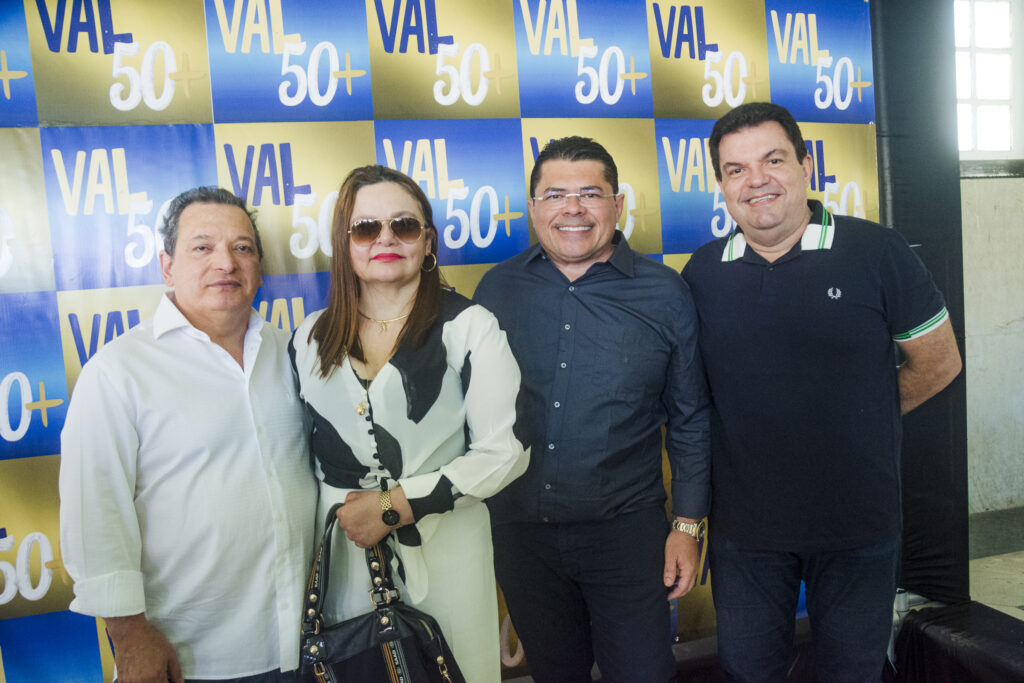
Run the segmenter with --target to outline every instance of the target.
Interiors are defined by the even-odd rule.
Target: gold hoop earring
[[[421,267],[422,272],[431,272],[437,267],[438,263],[436,255],[432,253],[426,255],[433,258],[433,263],[429,268],[425,268]]]

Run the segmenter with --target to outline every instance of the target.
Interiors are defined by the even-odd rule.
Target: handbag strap
[[[327,595],[332,537],[335,526],[339,526],[336,514],[344,503],[337,503],[331,507],[326,517],[324,531],[310,570],[304,602],[302,629],[304,635],[320,633],[324,626],[322,618],[323,598]],[[375,609],[400,601],[400,592],[394,586],[390,571],[390,565],[381,542],[365,550],[367,567],[370,574],[370,598]]]

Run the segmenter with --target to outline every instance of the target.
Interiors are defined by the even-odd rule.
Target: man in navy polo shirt
[[[749,103],[732,110],[715,124],[709,144],[717,180],[738,230],[696,250],[683,272],[700,314],[700,342],[712,395],[712,504],[709,518],[711,578],[717,617],[720,661],[730,681],[784,681],[789,664],[799,584],[805,581],[817,679],[836,682],[879,680],[890,635],[901,531],[899,460],[902,416],[944,388],[961,370],[961,360],[943,299],[925,268],[899,233],[864,220],[835,215],[806,197],[813,166],[798,126],[788,111],[771,103]],[[898,365],[896,346],[904,358]]]

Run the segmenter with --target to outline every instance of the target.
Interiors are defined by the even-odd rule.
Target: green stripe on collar
[[[723,262],[729,262],[741,259],[746,249],[746,243],[744,235],[740,232],[733,232],[725,244],[721,260]]]
[[[835,228],[834,219],[828,210],[822,209],[822,220],[821,224],[810,223],[806,228],[801,239],[801,249],[804,251],[815,250],[830,249],[834,240]]]

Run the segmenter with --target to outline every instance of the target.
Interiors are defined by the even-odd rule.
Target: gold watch
[[[673,530],[685,533],[695,538],[698,542],[704,539],[706,528],[706,524],[703,519],[694,523],[683,522],[678,519],[674,519],[671,526]]]
[[[388,526],[392,528],[398,528],[401,524],[399,512],[392,507],[391,494],[390,490],[381,490],[379,497],[380,504],[382,511],[381,520]]]

